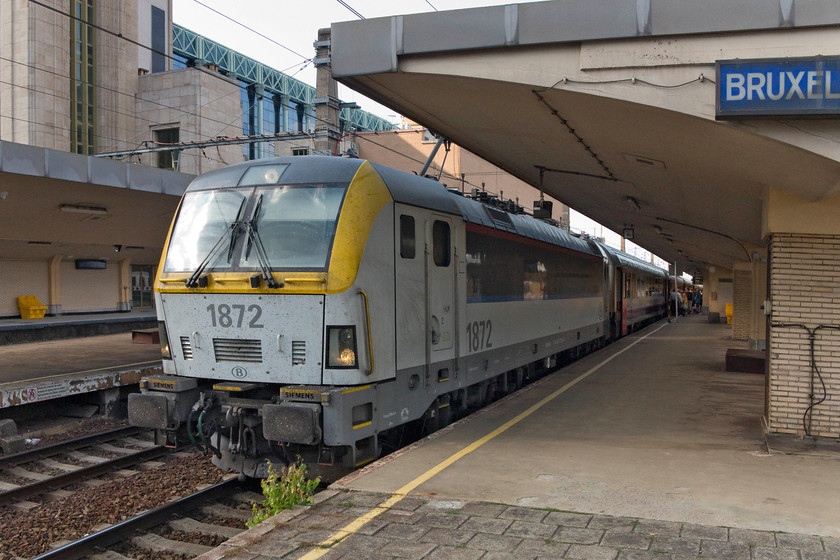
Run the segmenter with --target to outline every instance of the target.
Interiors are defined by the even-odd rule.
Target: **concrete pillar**
[[[55,316],[61,315],[61,292],[60,288],[61,278],[60,267],[63,257],[60,255],[54,255],[49,262],[48,278],[49,290],[49,297],[47,314]]]
[[[726,322],[726,303],[732,303],[733,287],[733,274],[731,270],[710,266],[708,276],[704,281],[704,294],[703,298],[704,308],[707,307],[708,311],[709,322]]]
[[[124,259],[119,262],[119,279],[120,291],[118,306],[118,311],[131,311],[132,308],[131,259]]]
[[[119,418],[123,413],[119,388],[112,388],[110,389],[102,390],[96,392],[96,398],[97,402],[100,407],[100,413],[109,418]]]
[[[318,30],[318,40],[315,44],[316,48],[315,65],[317,69],[316,80],[316,92],[314,101],[316,116],[315,125],[315,153],[330,155],[334,154],[341,135],[339,125],[340,102],[337,96],[337,84],[332,77],[330,59],[331,29],[327,28]]]
[[[753,283],[752,264],[750,263],[736,265],[733,276],[733,321],[732,319],[733,330],[732,337],[736,340],[749,340],[752,329],[751,323],[753,318]]]
[[[836,358],[840,353],[840,217],[840,199],[807,200],[786,192],[768,189],[765,207],[765,232],[769,242],[769,289],[770,311],[768,333],[767,424],[771,432],[834,438],[840,437],[840,364]]]
[[[750,344],[753,349],[762,350],[766,349],[766,326],[765,301],[768,300],[767,289],[767,284],[768,262],[766,249],[757,250],[753,255],[752,270],[752,275],[753,285],[751,294],[752,300],[751,304],[753,312],[751,323]]]

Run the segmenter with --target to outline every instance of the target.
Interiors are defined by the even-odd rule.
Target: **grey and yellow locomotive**
[[[189,438],[213,454],[216,465],[261,478],[269,461],[301,460],[324,469],[348,470],[372,461],[410,429],[421,433],[440,428],[471,408],[479,407],[553,367],[563,357],[588,351],[631,329],[625,275],[644,284],[645,322],[665,313],[664,273],[597,244],[525,215],[500,209],[449,191],[440,183],[361,160],[313,156],[250,161],[201,175],[188,187],[173,223],[154,283],[165,373],[142,380],[142,392],[129,397],[129,421],[135,425],[157,429],[161,439]]]

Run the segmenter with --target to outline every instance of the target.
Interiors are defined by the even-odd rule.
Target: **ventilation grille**
[[[292,341],[292,365],[301,365],[305,364],[306,358],[306,345],[305,341]]]
[[[180,339],[183,359],[188,360],[193,360],[193,351],[191,341],[188,336],[181,336]]]
[[[258,363],[262,362],[261,341],[257,340],[225,339],[214,338],[213,343],[216,362],[230,361],[228,362],[245,362]]]

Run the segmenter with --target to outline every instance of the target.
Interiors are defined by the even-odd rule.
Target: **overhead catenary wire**
[[[366,19],[363,15],[356,10],[345,1],[343,0],[337,0],[337,2],[346,8],[352,13],[362,20]]]
[[[312,58],[299,53],[274,39],[244,24],[232,17],[198,0],[192,0],[197,4],[198,4],[224,18],[238,25],[264,39],[300,57],[307,62],[311,62]]]
[[[168,59],[175,60],[172,56],[165,52],[154,49],[150,45],[146,45],[135,40],[128,38],[120,32],[115,32],[102,26],[89,22],[74,15],[43,3],[38,0],[27,0],[31,3],[52,11],[88,26],[128,42],[134,45],[148,50],[153,53],[163,56]],[[308,57],[257,31],[229,16],[197,0],[193,0],[194,2],[265,39],[295,55],[300,57],[306,61],[311,61],[313,57]]]

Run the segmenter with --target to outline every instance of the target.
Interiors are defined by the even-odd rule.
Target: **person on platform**
[[[671,313],[674,318],[678,316],[681,304],[681,298],[678,292],[673,288],[670,295]]]

